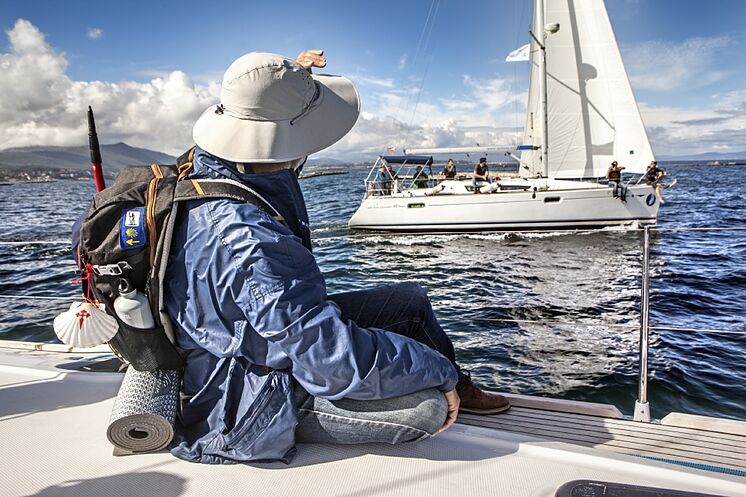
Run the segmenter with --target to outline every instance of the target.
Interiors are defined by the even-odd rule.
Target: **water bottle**
[[[135,328],[144,329],[149,329],[155,326],[147,297],[136,289],[132,285],[127,279],[121,279],[119,286],[119,296],[115,299],[113,304],[114,310],[119,318],[126,324]]]

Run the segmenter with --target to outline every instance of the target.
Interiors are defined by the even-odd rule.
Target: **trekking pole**
[[[87,115],[88,121],[90,158],[92,166],[94,180],[97,192],[99,192],[106,188],[101,163],[102,162],[99,144],[95,126],[95,122],[93,112],[91,106],[89,106]]]

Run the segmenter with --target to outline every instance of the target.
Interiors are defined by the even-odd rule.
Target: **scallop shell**
[[[68,310],[58,315],[54,321],[53,328],[58,338],[64,343],[72,346],[85,348],[100,345],[109,341],[118,332],[118,324],[116,320],[105,312],[103,304],[98,305],[88,302],[74,302]]]

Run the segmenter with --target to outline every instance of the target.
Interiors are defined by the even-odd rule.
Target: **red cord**
[[[91,263],[86,263],[84,268],[81,273],[81,277],[74,279],[71,284],[78,285],[84,285],[85,290],[86,289],[84,298],[87,301],[95,304],[94,300],[91,297],[91,276],[93,271]]]

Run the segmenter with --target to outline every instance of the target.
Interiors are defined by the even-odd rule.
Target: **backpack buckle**
[[[132,269],[129,263],[123,261],[115,264],[101,265],[93,265],[92,268],[95,275],[102,276],[120,276],[128,274]]]

